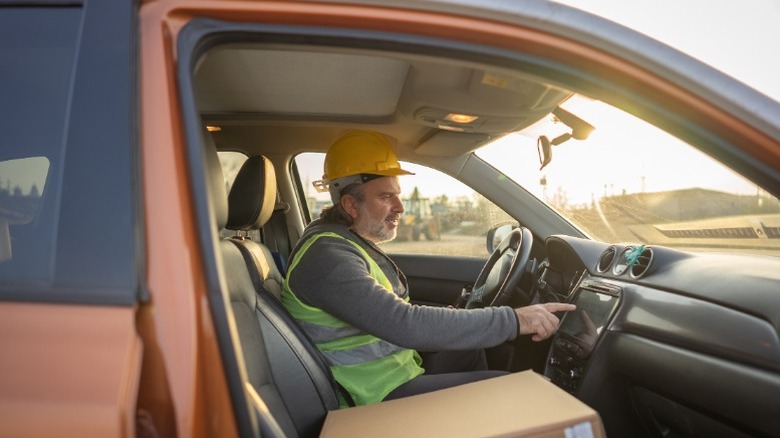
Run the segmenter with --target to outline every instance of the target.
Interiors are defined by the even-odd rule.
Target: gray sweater
[[[405,284],[405,278],[395,264],[376,246],[358,236],[345,226],[336,224],[324,224],[317,220],[310,224],[291,255],[292,261],[300,246],[311,236],[323,232],[333,232],[357,243],[373,258],[393,285],[394,293],[390,293],[369,275],[369,265],[358,249],[344,239],[326,236],[318,239],[305,253],[287,278],[288,284],[297,297],[306,304],[314,306],[363,331],[402,347],[425,351],[477,349],[491,347],[516,338],[518,330],[516,316],[513,309],[507,306],[468,310],[409,304],[404,299],[409,293]]]

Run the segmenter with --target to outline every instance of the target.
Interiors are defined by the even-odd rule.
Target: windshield
[[[689,145],[649,124],[606,104],[575,96],[562,106],[597,128],[584,140],[569,139],[555,145],[571,129],[555,117],[548,118],[520,133],[510,134],[478,150],[476,154],[549,205],[592,238],[607,242],[625,242],[662,245],[692,250],[748,252],[780,255],[780,203],[776,198]],[[544,136],[551,144],[546,155],[540,136]],[[541,169],[545,156],[550,161]]]

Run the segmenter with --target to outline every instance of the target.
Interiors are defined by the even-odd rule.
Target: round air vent
[[[606,272],[609,268],[613,261],[616,255],[617,251],[615,246],[609,246],[601,255],[598,260],[597,271],[601,273]]]
[[[612,269],[612,273],[617,276],[620,276],[626,273],[633,262],[631,256],[635,250],[634,246],[629,245],[623,248],[618,255]]]
[[[652,262],[653,258],[653,252],[652,248],[648,247],[643,247],[640,252],[636,258],[635,263],[631,265],[630,274],[633,278],[637,279],[643,276],[648,270]]]

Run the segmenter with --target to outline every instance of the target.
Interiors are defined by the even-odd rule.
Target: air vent
[[[657,230],[667,237],[681,239],[686,238],[716,239],[720,238],[743,239],[756,239],[761,238],[752,227],[738,227],[722,228],[700,229],[688,229],[666,230],[660,229],[656,227]]]
[[[635,264],[631,265],[630,274],[633,278],[637,279],[643,276],[648,270],[652,262],[653,258],[653,250],[649,247],[644,247],[636,258]]]
[[[581,288],[588,289],[593,291],[607,294],[617,296],[621,293],[621,288],[618,286],[594,280],[586,280],[582,282]]]
[[[606,272],[609,268],[613,261],[616,255],[617,251],[615,246],[610,246],[600,255],[598,262],[597,271],[601,273]]]

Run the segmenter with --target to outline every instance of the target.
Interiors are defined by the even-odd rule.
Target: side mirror
[[[490,229],[487,234],[486,245],[488,253],[492,253],[501,241],[511,233],[513,229],[518,228],[514,225],[510,224],[505,224],[503,225],[497,226]]]

